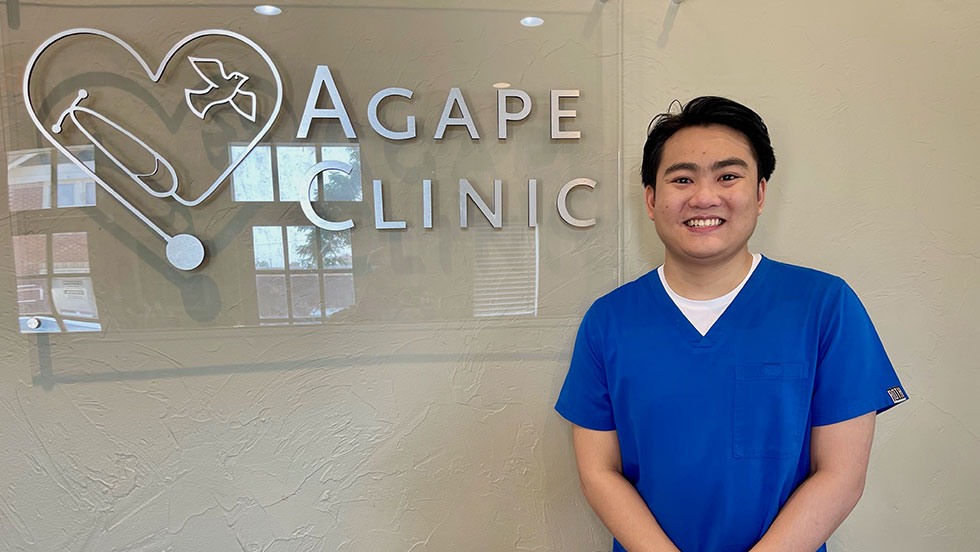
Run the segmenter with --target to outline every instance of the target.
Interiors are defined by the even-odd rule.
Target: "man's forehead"
[[[751,146],[748,138],[741,132],[733,128],[721,125],[708,125],[706,126],[693,126],[682,128],[672,135],[665,143],[664,148],[676,149],[680,147],[691,147],[701,144],[718,146],[724,144],[729,144],[733,147],[739,147],[751,152]]]
[[[694,168],[741,165],[747,168],[756,168],[757,163],[749,140],[739,131],[720,125],[687,127],[678,131],[665,142],[660,164],[662,172],[679,164],[690,165]]]

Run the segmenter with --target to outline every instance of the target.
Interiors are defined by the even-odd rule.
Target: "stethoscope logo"
[[[163,229],[54,137],[64,132],[69,123],[84,136],[131,181],[149,195],[156,198],[169,198],[187,207],[197,206],[211,198],[269,131],[276,120],[282,104],[283,88],[280,72],[267,53],[257,44],[245,36],[227,30],[205,30],[188,35],[176,43],[164,57],[154,72],[147,63],[130,45],[112,34],[97,29],[72,29],[52,36],[36,49],[26,66],[23,84],[25,102],[30,118],[45,138],[68,159],[129,211],[166,241],[166,255],[169,262],[179,270],[192,270],[200,266],[205,257],[205,247],[197,236],[185,233],[171,234]],[[255,51],[265,62],[275,82],[276,94],[275,101],[264,124],[202,193],[193,198],[181,193],[180,173],[169,160],[123,124],[89,106],[91,93],[85,88],[79,89],[73,102],[61,112],[55,123],[48,128],[41,122],[31,96],[31,81],[36,64],[43,53],[58,41],[77,35],[91,35],[112,41],[127,51],[139,64],[153,83],[158,83],[170,62],[180,50],[195,40],[207,37],[223,37],[240,42]],[[187,56],[188,60],[202,81],[198,87],[184,89],[185,106],[198,118],[205,121],[213,110],[229,108],[251,123],[258,121],[256,94],[246,89],[251,76],[239,71],[227,71],[223,60],[216,58]],[[101,128],[114,133],[116,142],[128,143],[129,151],[140,152],[150,163],[144,163],[150,170],[137,171],[130,163],[116,155],[88,126],[96,122]]]

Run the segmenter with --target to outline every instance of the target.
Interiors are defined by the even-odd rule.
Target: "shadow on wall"
[[[668,5],[668,9],[664,19],[660,35],[657,42],[659,47],[665,47],[669,40],[669,36],[674,24],[678,10],[678,4],[683,0],[672,0]]]
[[[111,372],[84,374],[54,374],[50,338],[48,334],[37,334],[37,365],[39,369],[32,379],[32,383],[50,390],[56,384],[130,381],[199,376],[208,376],[247,373],[270,372],[281,372],[314,368],[323,369],[345,368],[352,366],[418,364],[458,364],[465,361],[469,355],[461,353],[443,353],[425,354],[336,356],[298,359],[289,361],[243,364],[226,364],[188,368],[181,367],[152,369],[128,372]],[[480,354],[481,362],[499,363],[536,361],[557,363],[562,361],[564,355],[559,352],[500,352]]]
[[[7,14],[7,19],[9,27],[15,30],[20,28],[20,4],[19,0],[6,0]]]

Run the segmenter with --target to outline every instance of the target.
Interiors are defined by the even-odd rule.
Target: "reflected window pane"
[[[348,269],[352,268],[352,251],[350,230],[337,231],[321,230],[320,229],[321,252],[321,257],[324,268],[335,269]]]
[[[59,152],[57,170],[57,207],[95,206],[95,181],[72,161]],[[88,168],[95,172],[94,146],[80,146],[69,148],[72,153]]]
[[[46,279],[22,278],[18,278],[17,283],[18,307],[20,315],[52,314],[49,292]]]
[[[279,318],[288,318],[286,284],[285,275],[266,275],[258,274],[256,278],[258,313],[260,319]]]
[[[315,254],[317,250],[316,234],[313,226],[287,226],[287,233],[289,269],[317,269],[317,262]]]
[[[293,318],[300,318],[321,317],[320,287],[319,279],[317,274],[295,274],[290,276],[290,290],[292,313]]]
[[[90,272],[90,266],[87,242],[87,233],[83,232],[75,233],[57,233],[52,235],[53,267],[53,273],[85,273]]]
[[[348,176],[339,171],[329,171],[323,174],[323,184],[325,192],[323,197],[323,201],[363,201],[363,196],[361,182],[361,166],[359,152],[359,148],[355,146],[323,146],[321,150],[321,160],[336,160],[348,163],[352,166],[352,173]]]
[[[14,151],[8,153],[8,169],[7,173],[10,210],[15,212],[29,210],[47,209],[51,207],[51,192],[52,178],[51,155],[47,149]]]
[[[277,226],[257,226],[253,228],[253,243],[254,265],[256,269],[262,269],[266,270],[275,269],[284,269],[284,250],[283,243],[282,228]]]
[[[347,273],[341,274],[323,274],[325,301],[325,314],[329,315],[351,306],[355,304],[354,291],[354,281],[353,274]]]
[[[98,319],[98,314],[92,280],[90,277],[52,278],[52,298],[56,309],[61,316]]]
[[[233,201],[246,202],[273,201],[273,181],[270,146],[256,146],[232,174]],[[235,159],[245,151],[245,146],[230,146],[231,159]]]
[[[15,271],[16,277],[48,274],[47,263],[47,239],[45,235],[21,235],[13,237]]]
[[[57,203],[58,207],[70,207],[95,206],[95,181],[64,181],[59,178],[57,189]]]
[[[303,193],[309,193],[308,182],[304,181],[306,172],[316,164],[316,148],[312,146],[277,146],[277,153],[279,196],[279,201],[297,201],[301,199]]]

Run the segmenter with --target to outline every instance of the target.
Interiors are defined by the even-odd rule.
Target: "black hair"
[[[678,131],[686,127],[717,125],[728,127],[744,135],[752,149],[758,169],[759,180],[769,179],[775,167],[776,161],[767,128],[761,117],[751,109],[730,99],[714,96],[702,96],[689,101],[678,113],[663,113],[655,117],[648,128],[648,135],[644,147],[641,171],[641,179],[644,186],[650,186],[655,188],[657,175],[665,143]]]

